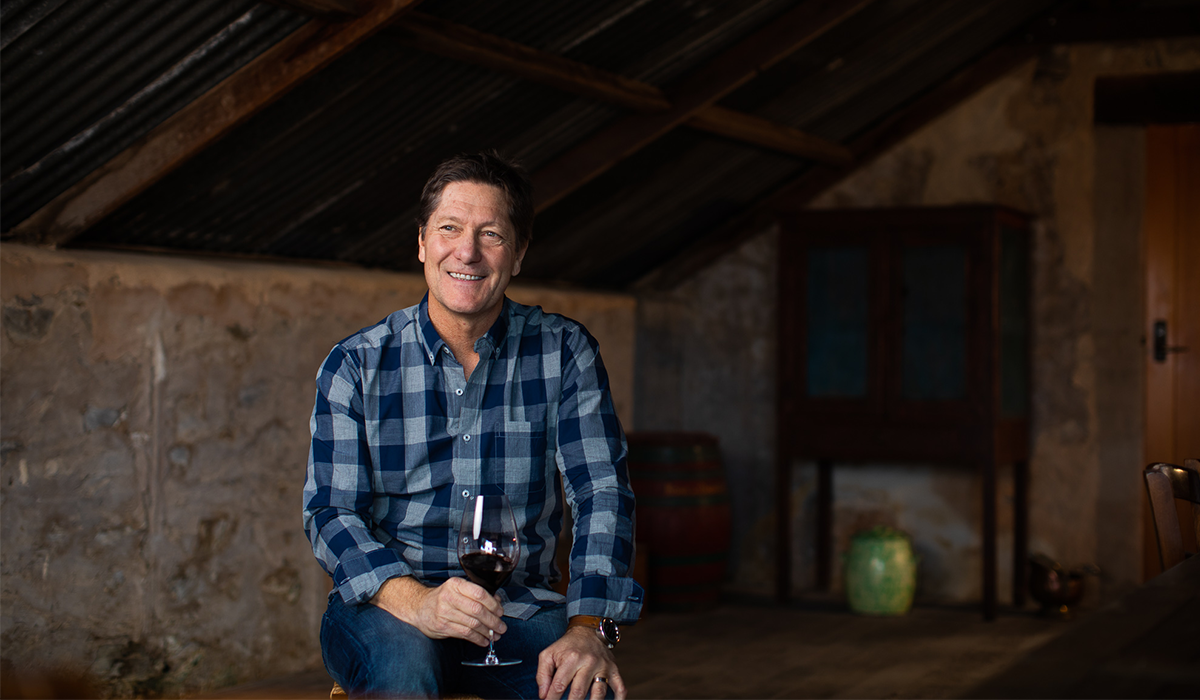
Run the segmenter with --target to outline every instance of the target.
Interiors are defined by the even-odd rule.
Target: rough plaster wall
[[[733,517],[730,578],[738,585],[750,586],[772,580],[773,521],[760,517],[772,511],[774,423],[775,324],[776,234],[772,232],[753,239],[672,293],[639,299],[637,358],[637,429],[645,431],[682,430],[712,433],[719,438],[722,459],[728,478]]]
[[[300,509],[316,368],[335,341],[420,298],[426,289],[420,276],[345,270],[225,263],[97,253],[57,253],[6,244],[0,249],[3,457],[0,468],[3,655],[18,666],[59,665],[70,669],[91,668],[114,696],[175,695],[320,665],[317,630],[329,582],[313,558],[301,528]],[[513,298],[567,314],[587,324],[604,349],[619,412],[631,410],[634,301],[628,297],[520,288]]]
[[[1030,547],[1070,563],[1099,562],[1107,571],[1102,588],[1113,594],[1137,581],[1140,574],[1136,495],[1141,426],[1141,345],[1139,228],[1141,212],[1141,149],[1137,134],[1100,134],[1092,122],[1092,89],[1096,76],[1200,69],[1200,40],[1050,47],[1041,57],[986,88],[814,201],[814,208],[1000,203],[1034,214],[1034,404]],[[771,381],[753,375],[746,348],[766,341],[769,356],[774,346],[774,233],[764,233],[666,297],[645,300],[639,314],[637,397],[640,427],[709,430],[720,435],[728,462],[735,509],[735,585],[767,593],[772,585],[771,425],[774,419]],[[980,594],[980,483],[972,471],[924,465],[866,465],[835,469],[835,552],[843,551],[855,529],[885,522],[910,531],[923,558],[918,592],[926,599],[976,601]],[[793,579],[799,589],[812,586],[815,469],[802,462],[793,467]],[[999,594],[1006,598],[1011,584],[1011,471],[999,470]],[[759,282],[742,279],[749,260],[764,261]],[[705,404],[713,415],[700,418],[695,407]],[[765,452],[732,446],[758,444]],[[771,376],[773,360],[759,365]]]
[[[1053,47],[1021,69],[984,90],[821,198],[816,206],[946,205],[973,202],[997,202],[1034,214],[1033,453],[1031,464],[1031,551],[1042,551],[1067,563],[1100,562],[1106,570],[1102,588],[1113,594],[1138,581],[1140,523],[1137,502],[1141,420],[1140,239],[1142,151],[1136,133],[1111,134],[1093,127],[1092,100],[1096,76],[1197,69],[1200,65],[1200,42],[1192,39],[1130,44]],[[968,572],[978,571],[978,537],[972,545],[945,554],[963,558]],[[1001,596],[1008,585],[1006,543],[1001,542]],[[1000,499],[1001,517],[1011,517],[1009,497]],[[952,526],[976,529],[976,514]],[[949,478],[975,479],[965,472]]]
[[[1101,578],[1103,596],[1108,599],[1128,590],[1141,580],[1143,538],[1140,525],[1144,486],[1140,470],[1143,457],[1142,432],[1144,421],[1144,308],[1142,219],[1145,196],[1145,129],[1141,127],[1096,127],[1096,172],[1095,193],[1096,249],[1093,294],[1096,375],[1097,513],[1095,561],[1106,575]]]

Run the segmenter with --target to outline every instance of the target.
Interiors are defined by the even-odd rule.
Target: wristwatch
[[[579,615],[571,618],[568,627],[574,627],[581,626],[595,629],[602,642],[606,644],[609,649],[613,649],[620,640],[620,631],[616,622],[609,618],[595,616]]]

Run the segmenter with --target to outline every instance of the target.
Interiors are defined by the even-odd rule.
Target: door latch
[[[1153,357],[1156,362],[1165,362],[1169,353],[1174,353],[1185,352],[1188,348],[1184,346],[1168,346],[1167,341],[1167,322],[1164,320],[1156,320],[1153,326]]]

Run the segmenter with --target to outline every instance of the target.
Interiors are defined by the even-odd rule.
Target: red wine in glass
[[[509,558],[501,554],[495,553],[474,552],[460,557],[461,564],[470,580],[486,589],[492,596],[508,580],[514,568],[514,562]]]
[[[468,501],[464,509],[458,541],[458,553],[460,562],[469,579],[486,590],[492,596],[508,580],[516,566],[519,558],[515,520],[507,496],[501,495],[480,495]],[[506,666],[521,663],[521,659],[501,659],[494,653],[494,631],[490,632],[488,655],[477,661],[462,661],[465,666]]]

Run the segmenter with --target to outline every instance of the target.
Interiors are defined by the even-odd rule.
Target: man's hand
[[[432,639],[461,638],[483,647],[488,646],[489,632],[494,630],[497,638],[508,629],[501,618],[503,611],[499,598],[488,594],[482,587],[464,579],[451,578],[436,587],[428,588],[412,577],[400,577],[387,580],[370,602],[419,630]]]
[[[613,654],[601,640],[593,629],[578,626],[568,628],[564,636],[541,652],[536,676],[541,700],[559,700],[567,687],[571,687],[570,700],[590,699],[599,700],[605,696],[609,687],[613,689],[617,700],[625,700],[626,689],[617,667]],[[594,682],[597,677],[605,678],[608,682]]]

